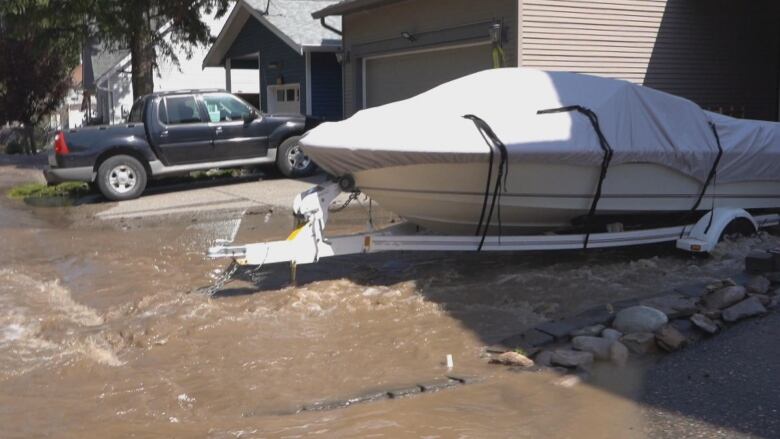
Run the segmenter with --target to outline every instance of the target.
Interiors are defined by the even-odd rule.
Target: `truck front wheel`
[[[278,147],[276,160],[278,168],[285,177],[294,178],[298,178],[308,176],[314,173],[316,166],[309,157],[303,153],[299,143],[301,136],[294,136],[287,139]]]
[[[147,182],[147,173],[145,168],[138,160],[133,157],[125,155],[117,155],[107,159],[99,166],[97,176],[97,185],[103,195],[110,200],[119,201],[133,199],[139,197],[145,189]]]

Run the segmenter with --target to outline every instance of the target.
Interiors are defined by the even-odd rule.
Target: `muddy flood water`
[[[644,437],[645,420],[631,396],[641,389],[641,373],[628,370],[611,375],[611,384],[590,383],[568,388],[554,385],[555,377],[544,373],[517,373],[485,363],[483,348],[542,320],[569,315],[606,302],[658,293],[676,286],[734,275],[742,270],[742,258],[752,248],[778,246],[780,239],[766,234],[725,243],[708,259],[692,258],[665,247],[607,251],[501,255],[447,254],[392,254],[342,258],[299,268],[298,287],[288,286],[288,267],[271,268],[228,285],[213,298],[196,291],[212,283],[227,262],[206,260],[203,253],[214,239],[229,237],[240,214],[106,223],[90,217],[103,203],[73,207],[34,207],[2,197],[0,210],[0,437],[199,437],[222,438],[265,437],[481,438],[488,437]],[[304,405],[441,379],[448,373],[477,378],[476,383],[412,397],[361,404],[335,410],[295,413]],[[236,241],[245,242],[283,238],[292,225],[288,212],[246,215]],[[362,228],[362,210],[334,214],[332,231]],[[447,353],[454,357],[455,367],[450,373],[443,364]]]

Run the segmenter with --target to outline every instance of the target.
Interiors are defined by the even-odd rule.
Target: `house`
[[[83,63],[77,66],[71,71],[70,78],[72,85],[64,99],[63,103],[56,114],[52,115],[52,118],[55,122],[53,128],[62,129],[69,129],[81,127],[86,123],[88,111],[87,106],[89,99],[84,99],[84,83],[83,76],[84,68]]]
[[[343,31],[344,111],[346,117],[361,109],[409,97],[459,76],[500,65],[534,67],[548,70],[580,72],[628,80],[691,99],[706,109],[743,117],[778,121],[780,77],[780,2],[773,0],[734,1],[725,0],[346,0],[314,12],[313,19],[341,17]]]
[[[133,104],[133,93],[131,75],[132,70],[129,50],[114,50],[106,48],[95,42],[86,55],[82,56],[84,74],[84,88],[94,101],[91,105],[89,100],[85,101],[84,109],[91,107],[91,123],[112,124],[124,120]],[[238,71],[227,79],[222,68],[203,68],[202,64],[208,50],[208,46],[191,47],[191,58],[181,49],[177,50],[178,65],[166,57],[158,56],[154,81],[154,92],[162,91],[203,88],[228,88],[228,83],[232,84],[233,91],[252,104],[258,105],[259,80],[256,74],[248,71]],[[218,18],[212,14],[203,17],[204,22],[208,25],[214,38],[226,21],[227,17]]]
[[[342,74],[339,55],[341,51],[340,18],[330,19],[324,24],[310,16],[313,12],[336,4],[336,1],[309,0],[239,0],[234,7],[223,29],[205,57],[203,67],[224,67],[227,75],[238,69],[248,69],[260,78],[260,108],[266,113],[299,113],[330,120],[342,119]],[[235,86],[228,82],[227,89],[231,90]]]

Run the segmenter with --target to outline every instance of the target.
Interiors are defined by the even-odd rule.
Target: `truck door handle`
[[[216,127],[215,132],[217,134],[221,134],[223,131],[222,127]]]
[[[169,133],[167,132],[169,131],[165,130],[161,132],[160,135],[161,138],[167,138]]]

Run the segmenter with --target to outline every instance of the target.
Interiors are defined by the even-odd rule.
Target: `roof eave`
[[[322,44],[318,45],[314,45],[303,45],[301,49],[305,52],[338,52],[342,51],[342,45],[332,45]]]
[[[223,60],[230,46],[231,46],[241,29],[233,29],[234,23],[241,18],[244,18],[243,22],[239,24],[242,28],[249,15],[241,16],[241,11],[245,8],[250,9],[245,4],[240,0],[234,7],[214,43],[212,44],[203,60],[202,68],[211,67],[221,67],[223,64]]]
[[[355,0],[347,2],[340,2],[312,13],[313,18],[318,19],[330,16],[338,16],[361,11],[371,9],[388,4],[402,1],[404,0]]]

